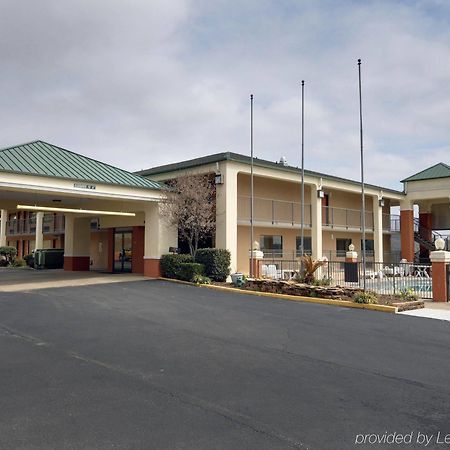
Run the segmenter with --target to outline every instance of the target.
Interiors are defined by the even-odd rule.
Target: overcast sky
[[[361,0],[238,0],[0,0],[0,130],[0,147],[41,139],[131,171],[223,151],[249,154],[249,94],[255,94],[255,156],[275,161],[285,155],[290,165],[300,165],[300,81],[305,78],[305,145],[307,169],[359,179],[358,58],[362,58],[364,133],[367,182],[400,188],[399,180],[440,161],[450,164],[450,2],[446,0],[365,1]]]

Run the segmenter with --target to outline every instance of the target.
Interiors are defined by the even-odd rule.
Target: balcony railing
[[[301,204],[297,202],[293,202],[254,197],[254,213],[253,215],[255,223],[278,225],[276,224],[287,224],[300,226],[301,216]],[[250,221],[251,198],[247,196],[238,196],[238,221]],[[305,204],[304,211],[304,225],[311,228],[311,205]]]
[[[323,206],[322,209],[322,221],[324,227],[350,229],[362,229],[362,215],[361,210]],[[373,230],[374,226],[373,216],[373,212],[366,211],[365,216],[365,226],[367,230]]]
[[[31,218],[27,219],[12,219],[7,222],[6,234],[9,236],[26,235],[31,235],[35,234],[36,230],[36,218]],[[58,234],[64,232],[64,215],[56,215],[50,214],[48,215],[44,215],[43,220],[43,234]]]
[[[300,226],[301,214],[301,203],[255,197],[254,200],[254,223],[264,225],[285,225]],[[353,229],[362,230],[362,217],[361,210],[323,206],[322,209],[322,224],[324,228],[341,229]],[[250,197],[246,196],[238,196],[238,221],[243,222],[250,222]],[[399,219],[389,214],[382,214],[382,227],[383,231],[399,231]],[[366,211],[366,230],[373,231],[374,227],[374,217],[372,211]],[[306,227],[311,227],[311,205],[305,204],[305,212],[304,223]]]

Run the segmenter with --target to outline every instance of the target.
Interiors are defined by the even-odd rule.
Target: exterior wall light
[[[441,251],[445,249],[445,243],[444,239],[440,238],[437,238],[434,243],[436,250]]]
[[[384,198],[380,198],[379,201],[379,205],[380,207],[384,207],[385,206],[385,202]]]
[[[220,173],[216,173],[214,178],[215,182],[216,185],[223,184],[222,174]]]
[[[326,196],[325,195],[324,191],[320,189],[320,190],[317,191],[318,197],[318,198],[322,199]]]

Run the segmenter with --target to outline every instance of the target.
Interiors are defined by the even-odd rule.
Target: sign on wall
[[[96,189],[96,185],[91,184],[75,183],[74,184],[74,188],[90,190],[94,190]]]

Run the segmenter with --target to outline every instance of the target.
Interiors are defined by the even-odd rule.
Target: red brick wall
[[[414,227],[413,210],[401,210],[400,213],[401,240],[401,254],[403,258],[410,262],[414,262]]]
[[[140,273],[140,274],[144,273],[144,232],[145,226],[133,226],[132,245],[132,272],[135,273]]]

